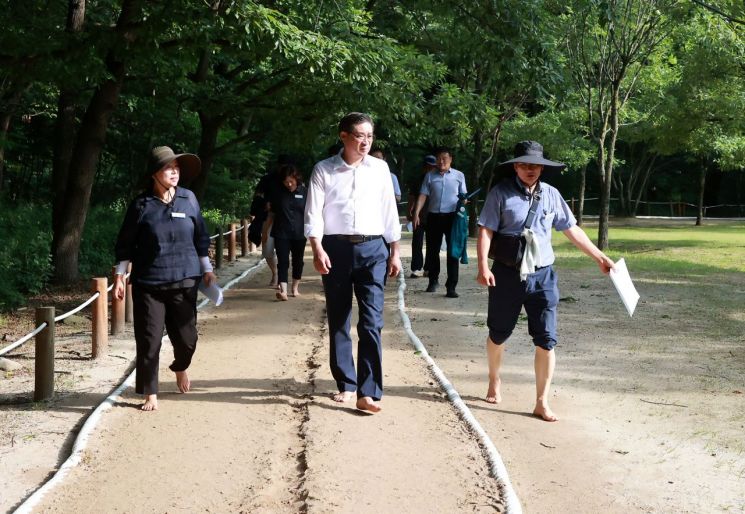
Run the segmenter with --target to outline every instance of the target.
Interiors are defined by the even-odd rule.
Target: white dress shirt
[[[382,235],[388,243],[398,241],[401,236],[401,228],[389,168],[384,160],[366,156],[355,168],[349,165],[342,159],[341,153],[319,162],[315,165],[309,185],[305,213],[305,225],[304,230],[306,237],[320,238],[324,235],[334,234],[357,235]]]

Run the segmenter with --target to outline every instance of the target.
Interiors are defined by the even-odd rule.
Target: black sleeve
[[[136,243],[139,227],[139,221],[142,201],[140,197],[136,197],[129,205],[127,210],[115,244],[115,259],[117,263],[124,260],[132,260]]]
[[[194,244],[198,257],[204,257],[209,255],[210,239],[205,221],[204,221],[198,201],[193,193],[190,193],[189,200],[191,206],[195,211],[194,219],[195,219]]]

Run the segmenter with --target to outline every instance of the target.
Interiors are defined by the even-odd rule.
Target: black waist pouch
[[[495,234],[492,238],[488,254],[489,258],[506,266],[516,268],[520,266],[525,251],[526,243],[525,238],[520,235],[515,235]]]

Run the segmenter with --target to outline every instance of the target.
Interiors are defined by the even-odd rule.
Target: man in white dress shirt
[[[339,136],[344,146],[340,153],[315,164],[309,186],[305,214],[305,234],[310,240],[315,268],[322,276],[327,306],[330,346],[330,365],[339,392],[333,396],[334,401],[347,402],[357,395],[357,409],[375,413],[381,410],[379,402],[382,395],[382,356],[381,333],[383,324],[384,284],[386,272],[391,277],[397,276],[401,269],[399,246],[401,231],[389,169],[385,161],[368,156],[373,140],[373,120],[366,114],[354,112],[343,117],[339,124]],[[358,338],[358,361],[355,369],[350,329],[353,291],[359,305]],[[390,253],[386,247],[385,242],[390,244]]]

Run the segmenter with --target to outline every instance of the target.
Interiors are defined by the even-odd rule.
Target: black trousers
[[[428,265],[425,261],[423,252],[426,229],[424,225],[420,225],[413,231],[412,238],[412,247],[411,270],[414,271],[421,271],[422,269],[429,270]],[[427,246],[427,250],[429,253],[429,246]]]
[[[443,235],[445,236],[447,248],[447,275],[446,288],[453,289],[458,285],[459,261],[450,255],[451,241],[451,231],[456,212],[451,213],[429,213],[427,220],[426,238],[427,244],[427,262],[429,282],[431,283],[438,280],[440,272],[440,248]]]
[[[196,325],[196,304],[198,287],[156,290],[133,284],[133,307],[134,329],[136,344],[136,394],[158,394],[158,384],[159,356],[164,325],[173,346],[174,360],[170,367],[173,372],[184,371],[189,367],[196,348],[198,336]]]
[[[296,280],[301,279],[304,265],[303,259],[306,243],[306,239],[284,239],[275,237],[274,242],[277,259],[277,266],[278,282],[288,282],[288,270],[290,263],[290,253],[292,257],[292,278]]]

